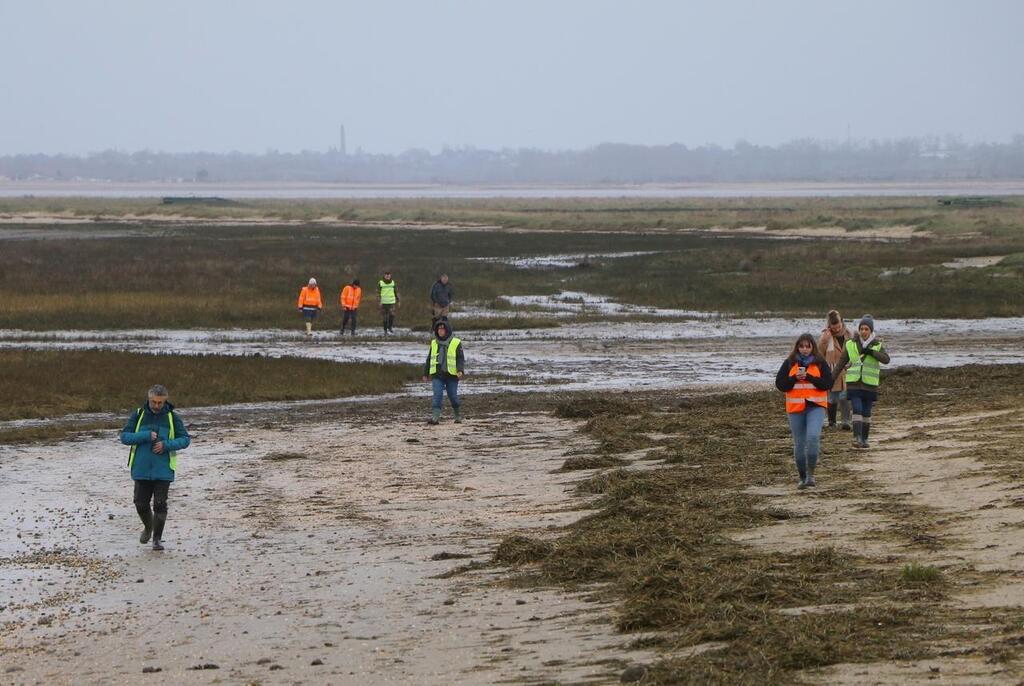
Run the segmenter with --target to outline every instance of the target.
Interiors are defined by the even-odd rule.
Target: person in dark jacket
[[[449,282],[449,278],[447,274],[441,274],[436,282],[432,286],[430,295],[431,299],[432,321],[434,323],[449,316],[451,304],[453,300],[453,289]]]
[[[423,380],[432,382],[433,398],[432,415],[427,424],[435,425],[439,423],[442,410],[443,396],[447,394],[453,410],[455,423],[462,423],[461,404],[458,397],[458,384],[464,373],[464,354],[462,341],[453,335],[447,321],[441,320],[433,324],[434,336],[431,341],[424,369]]]
[[[794,457],[800,478],[798,489],[816,486],[815,474],[820,448],[820,438],[823,426],[823,421],[828,405],[828,393],[833,384],[831,367],[818,350],[813,335],[806,333],[799,336],[791,352],[783,362],[776,375],[776,387],[786,394],[786,411],[794,441]]]
[[[847,340],[843,354],[835,366],[837,370],[846,370],[847,394],[852,406],[853,420],[854,448],[865,449],[869,447],[868,441],[871,425],[873,404],[877,402],[881,376],[880,364],[889,364],[890,358],[881,341],[875,334],[875,321],[871,315],[865,313],[858,324],[857,333],[851,340]]]
[[[190,437],[184,424],[168,398],[167,389],[161,385],[155,385],[149,389],[147,401],[130,416],[120,435],[121,442],[130,447],[128,462],[134,484],[134,502],[139,516],[144,526],[139,543],[149,543],[151,536],[153,550],[163,550],[162,539],[167,516],[167,503],[170,484],[175,478],[177,466],[177,451],[187,448],[190,443]]]

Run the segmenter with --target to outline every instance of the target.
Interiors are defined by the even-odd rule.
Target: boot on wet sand
[[[144,525],[144,529],[140,535],[139,540],[140,544],[145,544],[149,542],[152,534],[152,514],[149,510],[143,511],[138,512],[140,518]]]
[[[152,550],[159,551],[165,550],[162,544],[162,535],[166,521],[167,513],[155,513],[153,520],[153,531]]]
[[[862,448],[862,437],[863,423],[855,421],[852,426],[853,438],[853,447],[858,448]]]
[[[868,437],[870,432],[871,424],[867,422],[862,424],[861,435],[860,447],[864,449],[869,448]]]
[[[805,488],[814,487],[816,486],[816,482],[814,476],[814,470],[809,469],[806,478],[804,482]]]
[[[431,418],[428,420],[427,424],[432,425],[438,425],[440,419],[441,413],[441,409],[433,409]]]
[[[461,409],[462,408],[458,407],[453,408],[454,418],[454,423],[458,424],[463,422],[462,421]]]

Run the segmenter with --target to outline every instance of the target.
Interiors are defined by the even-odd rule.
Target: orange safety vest
[[[358,309],[361,300],[362,288],[350,285],[346,285],[341,292],[340,299],[340,303],[343,308],[353,310]]]
[[[319,287],[310,288],[309,286],[306,286],[301,289],[298,300],[298,307],[313,307],[322,308],[322,301]]]
[[[827,408],[828,404],[828,391],[816,388],[810,381],[797,381],[793,388],[786,392],[786,413],[795,413],[802,412],[808,402]],[[817,363],[811,363],[806,370],[806,376],[821,377],[821,372]],[[788,372],[790,377],[796,377],[799,365],[794,363]]]

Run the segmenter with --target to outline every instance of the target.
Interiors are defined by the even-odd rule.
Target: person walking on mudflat
[[[447,274],[441,274],[436,282],[432,286],[430,295],[431,299],[432,325],[441,319],[447,319],[454,296],[452,287],[449,282],[449,278]]]
[[[869,447],[868,439],[871,427],[873,405],[877,402],[881,372],[880,365],[890,363],[890,357],[882,344],[882,340],[875,335],[875,323],[872,315],[866,314],[859,320],[857,335],[847,342],[842,356],[837,364],[837,370],[846,369],[847,394],[852,406],[853,420],[854,448],[865,449]]]
[[[152,537],[152,550],[163,550],[162,538],[167,517],[167,504],[170,484],[174,481],[177,467],[177,452],[190,446],[190,437],[184,424],[168,398],[168,391],[163,385],[154,385],[149,389],[147,401],[130,416],[119,437],[123,444],[130,446],[128,464],[134,484],[134,504],[144,527],[139,539],[140,543],[148,543]]]
[[[461,339],[454,336],[446,320],[440,320],[433,326],[434,336],[431,341],[424,369],[423,382],[431,381],[433,394],[432,414],[427,424],[434,425],[439,424],[444,394],[447,393],[454,415],[454,423],[462,423],[461,405],[458,395],[458,384],[464,373],[464,353]]]
[[[394,326],[395,316],[400,300],[396,284],[390,271],[385,271],[382,278],[378,283],[380,308],[382,316],[382,320],[385,336],[394,334]]]
[[[356,333],[357,318],[357,314],[362,295],[362,291],[359,279],[354,279],[351,283],[347,285],[342,289],[339,300],[343,311],[343,316],[340,329],[340,334],[343,335],[347,324],[351,321],[351,333],[354,337]]]
[[[323,307],[323,303],[320,291],[315,278],[310,278],[307,285],[301,289],[298,299],[297,306],[305,321],[306,336],[312,337],[312,324]]]
[[[837,409],[841,419],[841,429],[846,430],[851,430],[851,408],[846,393],[845,373],[837,365],[842,356],[846,342],[852,338],[852,334],[843,321],[838,311],[832,309],[827,316],[827,326],[822,332],[818,342],[818,347],[831,367],[834,380],[833,387],[829,392],[828,419],[828,426],[833,429],[837,423]]]
[[[806,333],[799,336],[792,351],[779,368],[776,378],[776,387],[785,394],[786,410],[794,442],[794,457],[800,479],[798,488],[816,487],[815,474],[820,448],[820,437],[823,426],[823,420],[828,404],[828,393],[832,385],[831,368],[818,350],[813,335]]]

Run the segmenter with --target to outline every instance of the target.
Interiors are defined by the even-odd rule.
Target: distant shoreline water
[[[582,198],[604,199],[617,198],[654,199],[690,198],[778,198],[904,196],[999,196],[1024,195],[1024,179],[1019,180],[865,183],[830,182],[659,184],[592,186],[555,185],[490,185],[468,186],[457,185],[278,183],[261,182],[230,184],[204,183],[142,183],[58,181],[0,181],[0,198],[39,197],[119,198],[196,197],[214,196],[231,199],[472,199],[507,198],[535,199]]]

